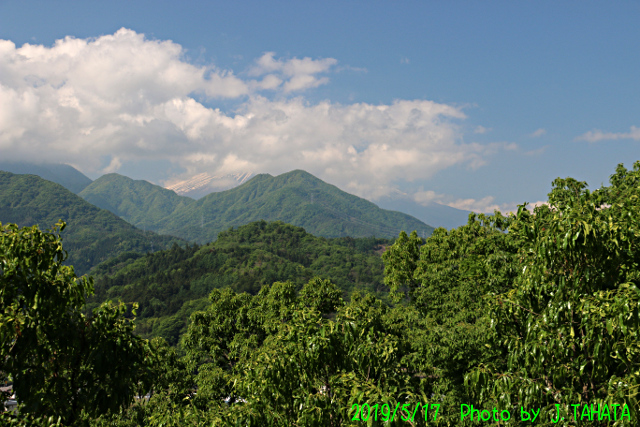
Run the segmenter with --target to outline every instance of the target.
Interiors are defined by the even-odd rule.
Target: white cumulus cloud
[[[329,72],[328,71],[337,64],[337,60],[333,58],[314,59],[307,57],[300,59],[296,58],[285,60],[279,59],[275,59],[275,52],[266,52],[263,56],[256,60],[256,64],[249,72],[249,74],[256,77],[266,75],[263,79],[272,83],[268,88],[273,89],[280,86],[272,84],[277,81],[281,83],[284,82],[283,89],[285,93],[313,88],[329,82],[328,77],[317,77],[316,74]]]
[[[195,66],[186,60],[181,46],[171,41],[150,40],[132,30],[122,29],[113,34],[89,39],[64,38],[49,46],[26,44],[18,48],[12,41],[0,40],[0,158],[12,160],[49,161],[70,163],[86,173],[118,171],[125,163],[141,161],[168,161],[187,170],[182,179],[204,172],[220,174],[249,171],[277,174],[296,169],[304,169],[352,193],[373,198],[386,194],[398,183],[429,178],[439,171],[457,165],[480,168],[495,151],[514,149],[514,144],[496,143],[489,144],[465,143],[459,122],[466,118],[461,108],[425,100],[397,100],[389,104],[376,105],[365,103],[341,104],[327,101],[311,104],[302,97],[285,95],[327,83],[326,75],[336,66],[336,59],[278,59],[271,51],[258,58],[247,80],[213,66]],[[236,99],[238,105],[228,112],[209,107],[199,97]],[[261,90],[279,90],[281,95],[272,100],[260,94]],[[484,206],[490,206],[492,201],[483,199]]]

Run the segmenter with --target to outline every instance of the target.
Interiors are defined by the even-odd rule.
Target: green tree
[[[520,237],[521,272],[512,291],[492,295],[490,308],[495,330],[509,349],[508,366],[483,365],[466,377],[476,394],[477,401],[487,406],[516,410],[521,406],[527,408],[542,408],[539,425],[553,425],[559,404],[565,425],[586,422],[588,418],[584,405],[594,408],[607,406],[611,421],[599,415],[589,419],[590,425],[637,425],[639,416],[640,378],[640,290],[640,162],[635,162],[632,172],[619,165],[608,186],[592,192],[586,189],[586,183],[569,178],[555,180],[548,205],[538,206],[531,214],[523,205],[519,208],[516,221],[509,231]],[[622,418],[623,405],[618,408],[614,423],[613,404],[627,405],[628,417]],[[571,404],[579,404],[575,419]]]
[[[13,224],[0,225],[0,370],[11,375],[17,399],[22,404],[21,415],[51,416],[60,417],[65,424],[73,424],[83,412],[93,415],[116,410],[131,403],[136,392],[148,385],[151,355],[145,342],[133,334],[133,323],[124,317],[126,310],[124,305],[101,304],[89,318],[82,313],[85,298],[94,291],[92,278],[76,277],[73,267],[62,265],[66,257],[59,234],[66,226],[62,221],[50,232],[41,232],[37,226],[20,228]]]
[[[385,266],[385,281],[389,286],[396,302],[402,302],[400,306],[412,319],[399,323],[412,326],[407,329],[406,340],[411,347],[412,369],[429,378],[422,391],[429,396],[433,395],[442,400],[441,420],[452,425],[460,425],[460,405],[471,401],[464,384],[464,376],[479,364],[491,361],[497,365],[504,361],[504,350],[493,333],[483,297],[488,292],[502,292],[510,288],[517,273],[516,264],[517,242],[513,235],[505,232],[513,221],[497,212],[492,216],[470,214],[468,224],[449,231],[439,227],[424,243],[415,232],[408,236],[402,232],[396,241],[383,255]]]
[[[407,339],[410,310],[400,309],[395,311],[370,294],[354,293],[349,304],[343,301],[336,286],[327,280],[315,278],[308,282],[298,295],[292,282],[277,282],[262,289],[258,295],[238,294],[228,289],[212,291],[211,304],[205,311],[195,313],[183,342],[192,368],[197,370],[197,395],[187,402],[182,399],[181,409],[168,409],[168,402],[157,415],[164,420],[178,419],[185,412],[195,419],[227,425],[270,425],[340,426],[362,424],[351,419],[356,415],[354,404],[391,405],[411,403],[411,409],[427,398],[418,392],[426,380],[411,368],[411,348]],[[402,425],[399,414],[393,422],[384,423],[378,407],[378,425]],[[176,415],[167,417],[167,409]],[[202,411],[209,411],[206,419]]]
[[[390,289],[390,294],[395,302],[400,302],[407,294],[411,295],[414,290],[420,286],[419,280],[414,279],[414,275],[420,255],[420,247],[423,243],[422,239],[418,237],[417,232],[413,231],[408,237],[405,231],[402,231],[392,246],[391,246],[383,253],[382,257],[385,264],[384,275],[384,282]]]

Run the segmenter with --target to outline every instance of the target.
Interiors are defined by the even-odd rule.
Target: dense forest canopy
[[[384,281],[390,289],[387,302],[366,290],[355,290],[345,299],[345,290],[329,279],[298,274],[266,284],[251,294],[239,286],[214,288],[201,308],[191,314],[187,329],[174,348],[158,337],[148,342],[133,334],[121,306],[105,305],[86,316],[79,310],[91,288],[90,283],[59,266],[59,256],[46,255],[46,262],[36,261],[52,250],[40,243],[43,239],[59,249],[60,240],[38,230],[4,226],[0,242],[2,261],[2,372],[12,376],[23,416],[34,426],[55,423],[39,417],[58,416],[64,425],[111,426],[179,426],[186,425],[283,426],[410,425],[471,426],[480,423],[460,414],[466,405],[501,417],[480,422],[486,425],[532,425],[532,419],[522,419],[522,411],[536,414],[535,425],[636,426],[640,415],[640,161],[630,171],[619,165],[607,186],[589,192],[585,183],[569,178],[555,180],[547,204],[529,210],[523,204],[514,215],[471,215],[467,225],[448,231],[439,228],[425,242],[415,233],[402,233],[384,254]],[[130,353],[115,353],[121,367],[130,357],[131,367],[121,379],[125,398],[108,406],[67,385],[66,394],[40,392],[47,404],[37,406],[26,390],[56,391],[58,367],[75,379],[75,371],[96,362],[82,351],[117,338],[117,343],[130,342]],[[266,236],[279,236],[273,233],[245,233],[248,244],[259,246],[262,252],[243,254],[241,269],[259,268],[261,256],[277,261],[279,246]],[[70,325],[69,334],[95,329],[106,332],[82,348],[61,347],[59,324]],[[32,296],[49,289],[68,289],[68,293],[55,294],[58,301],[67,297],[70,316],[61,315],[57,304],[38,305]],[[113,277],[130,272],[146,258],[130,258],[104,265],[101,270]],[[165,252],[163,257],[189,260],[212,245]],[[41,336],[46,349],[44,364],[26,345],[31,336]],[[107,372],[118,367],[101,365],[95,396],[114,379]],[[218,239],[242,253],[236,229]],[[32,382],[23,363],[36,363],[39,374]],[[39,309],[52,320],[46,326],[32,320]],[[35,293],[19,294],[20,282],[35,288]],[[3,422],[24,423],[23,419],[3,414]],[[289,227],[283,224],[256,223],[251,227]],[[133,401],[133,390],[150,398]],[[294,227],[289,233],[313,241]],[[78,368],[70,360],[83,360]],[[299,250],[284,253],[303,255]],[[304,267],[304,258],[295,260]]]
[[[301,228],[279,222],[259,221],[220,233],[216,241],[206,245],[181,247],[175,245],[170,250],[144,255],[128,253],[100,265],[91,272],[96,276],[96,292],[88,307],[110,299],[139,303],[136,330],[144,337],[161,336],[174,345],[185,331],[190,313],[206,308],[208,294],[214,289],[229,287],[235,291],[257,294],[263,286],[279,281],[290,280],[299,289],[314,276],[329,279],[348,295],[355,290],[365,290],[384,297],[383,271],[384,267],[380,257],[375,251],[380,252],[393,241],[376,238],[340,238],[328,239],[311,235]]]

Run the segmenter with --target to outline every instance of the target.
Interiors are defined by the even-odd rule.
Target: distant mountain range
[[[48,229],[61,219],[67,222],[67,226],[62,234],[64,247],[69,253],[67,264],[73,265],[77,273],[84,274],[97,264],[120,254],[131,251],[141,253],[168,248],[174,243],[185,243],[179,239],[168,236],[159,236],[154,233],[140,230],[107,210],[98,208],[60,185],[34,175],[16,174],[0,171],[0,223],[15,223],[21,226],[39,225],[40,229]]]
[[[188,209],[196,203],[194,199],[178,195],[173,191],[166,189],[143,180],[135,180],[118,174],[112,173],[103,176],[94,181],[78,194],[86,201],[104,209],[108,210],[141,229],[158,231],[160,228],[159,224],[176,211]]]
[[[317,236],[330,237],[365,237],[372,236],[394,238],[403,230],[409,232],[416,230],[427,237],[433,231],[432,227],[407,214],[381,209],[373,203],[342,191],[302,170],[296,170],[274,177],[267,174],[258,175],[241,185],[229,190],[213,193],[196,200],[178,195],[171,191],[144,181],[138,181],[116,174],[104,175],[85,188],[79,195],[99,207],[109,210],[138,227],[200,243],[206,243],[216,239],[218,232],[259,220],[280,221],[302,227],[308,232]]]
[[[200,173],[187,180],[175,182],[164,187],[173,191],[179,195],[190,197],[194,199],[199,199],[213,192],[217,192],[230,189],[242,184],[251,178],[256,175],[248,171],[240,173],[223,175],[212,175],[208,173]]]
[[[76,194],[83,190],[87,186],[91,184],[92,180],[70,165],[62,164],[37,164],[22,162],[18,162],[0,161],[0,171],[10,172],[16,174],[31,174],[39,176],[42,178],[59,184]]]
[[[93,181],[69,165],[57,164],[33,164],[29,163],[0,161],[0,169],[17,174],[33,174],[62,185],[76,194],[81,193],[86,200],[117,214],[133,224],[146,229],[160,230],[159,221],[175,211],[179,211],[195,199],[201,199],[209,194],[222,192],[244,184],[256,176],[250,172],[222,175],[215,175],[207,173],[201,173],[187,180],[172,183],[165,188],[172,192],[160,192],[162,188],[145,181],[129,181],[148,184],[139,184],[135,190],[129,185],[125,186],[132,194],[126,197],[120,197],[116,194],[109,194],[112,190],[108,190],[109,175],[99,178],[91,190],[82,193]],[[435,203],[424,206],[416,202],[408,195],[398,192],[389,196],[378,199],[374,203],[383,209],[402,212],[416,218],[426,225],[450,229],[466,224],[470,212]],[[200,218],[201,226],[207,216],[205,212],[201,212]],[[427,236],[427,231],[423,230],[420,235]]]

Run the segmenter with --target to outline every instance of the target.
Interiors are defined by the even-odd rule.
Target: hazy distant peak
[[[410,195],[398,190],[394,190],[391,194],[376,199],[375,202],[380,208],[400,211],[413,216],[418,219],[434,227],[443,227],[447,229],[457,228],[466,224],[468,220],[469,211],[458,209],[432,201],[426,204],[417,203]]]
[[[80,192],[90,184],[92,180],[70,165],[65,164],[20,162],[4,161],[0,160],[0,170],[10,172],[16,174],[31,174],[39,176],[42,178],[59,184],[76,194]]]

